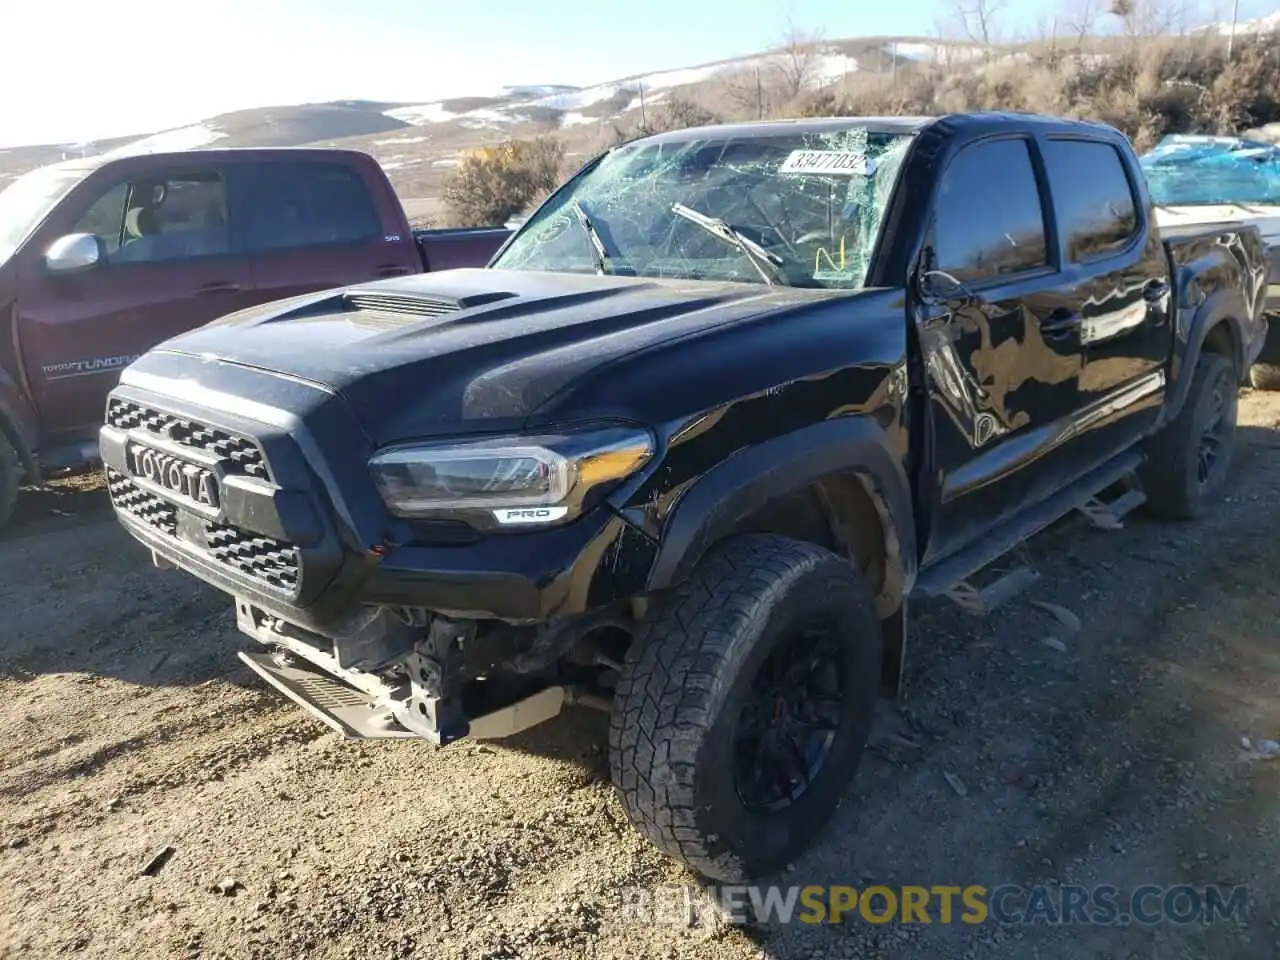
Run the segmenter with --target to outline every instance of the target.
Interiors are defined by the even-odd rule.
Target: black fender
[[[1210,295],[1196,308],[1180,307],[1171,363],[1170,382],[1167,391],[1163,422],[1171,421],[1178,415],[1187,397],[1193,373],[1210,331],[1222,323],[1229,332],[1231,341],[1231,356],[1239,379],[1244,380],[1253,361],[1261,342],[1250,348],[1243,319],[1250,315],[1243,298],[1237,289],[1223,288]]]
[[[735,526],[768,501],[802,489],[825,477],[852,473],[859,476],[882,512],[881,522],[891,543],[892,557],[900,563],[904,599],[914,582],[917,568],[915,524],[911,488],[901,462],[893,452],[883,427],[867,416],[850,416],[828,419],[770,439],[737,452],[703,475],[682,495],[664,524],[659,550],[648,576],[647,589],[656,592],[680,580],[712,545],[734,530]]]

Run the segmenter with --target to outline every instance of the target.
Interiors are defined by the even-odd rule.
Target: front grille
[[[396,326],[409,321],[441,317],[461,310],[462,305],[456,301],[438,298],[381,294],[352,293],[344,297],[347,308],[360,313],[351,318],[352,322],[372,326],[385,327]]]
[[[297,588],[299,577],[299,559],[297,549],[279,541],[219,523],[208,523],[206,533],[210,555],[223,564],[234,568],[246,575],[281,589],[292,590]]]
[[[300,558],[297,548],[282,542],[228,525],[200,519],[208,556],[218,563],[244,576],[284,591],[297,592],[300,576]],[[178,510],[176,506],[148,492],[129,478],[108,468],[107,483],[110,498],[117,508],[170,537],[178,537]]]
[[[209,454],[230,462],[230,471],[267,481],[271,477],[262,450],[255,441],[200,422],[151,409],[134,402],[113,398],[109,403],[106,420],[109,425],[124,430],[140,429],[182,446]]]
[[[108,495],[117,507],[169,536],[176,536],[177,528],[177,510],[176,506],[144,490],[127,477],[109,468],[106,470]]]

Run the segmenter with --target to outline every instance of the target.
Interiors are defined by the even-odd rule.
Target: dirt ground
[[[240,644],[229,601],[178,571],[157,571],[106,511],[101,490],[82,483],[27,497],[22,519],[0,544],[0,956],[336,958],[696,957],[727,958],[1259,958],[1280,956],[1276,863],[1280,862],[1280,762],[1242,758],[1241,736],[1280,738],[1280,541],[1280,396],[1245,394],[1234,478],[1226,500],[1202,522],[1168,527],[1137,517],[1113,533],[1068,521],[1042,535],[1027,551],[1043,577],[1027,595],[983,621],[944,605],[916,610],[907,699],[886,705],[855,787],[823,841],[779,879],[782,884],[1115,884],[1249,884],[1251,898],[1243,921],[1209,925],[867,924],[855,914],[836,925],[730,925],[699,908],[688,923],[635,924],[623,912],[625,890],[695,880],[646,846],[628,827],[608,782],[604,715],[577,710],[514,741],[435,749],[422,743],[345,743],[248,675],[233,654]],[[1083,627],[1078,633],[1032,601],[1051,601],[1076,613]],[[147,876],[140,868],[166,846],[173,853]]]

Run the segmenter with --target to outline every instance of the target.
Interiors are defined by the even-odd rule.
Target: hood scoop
[[[462,310],[464,305],[458,300],[425,296],[351,292],[343,296],[343,309],[353,314],[347,319],[360,326],[379,328],[392,328],[427,319],[434,319]]]
[[[426,320],[437,319],[474,307],[513,297],[514,293],[503,291],[459,298],[408,293],[394,293],[356,290],[342,294],[342,309],[350,314],[349,321],[357,325],[379,329],[391,329]]]

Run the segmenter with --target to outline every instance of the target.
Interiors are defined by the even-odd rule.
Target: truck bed
[[[423,260],[424,270],[437,271],[460,267],[473,267],[482,262],[487,262],[513,232],[505,227],[419,229],[413,231],[414,241]]]
[[[1261,230],[1263,243],[1269,264],[1267,313],[1280,314],[1280,235],[1272,230],[1277,218],[1260,215],[1256,217],[1229,217],[1215,220],[1179,222],[1176,213],[1187,208],[1168,209],[1168,217],[1160,221],[1162,237],[1171,242],[1182,242],[1226,231],[1256,226]],[[1276,209],[1273,207],[1264,207],[1263,211]],[[1241,207],[1243,212],[1250,208]]]

